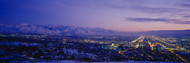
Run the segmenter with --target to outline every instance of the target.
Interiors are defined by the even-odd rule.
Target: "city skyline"
[[[48,0],[33,0],[29,1],[21,0],[17,1],[9,0],[1,0],[0,3],[0,23],[7,24],[20,24],[24,23],[31,24],[58,24],[74,26],[85,27],[99,27],[112,30],[123,31],[141,31],[162,30],[185,30],[190,29],[190,14],[189,10],[190,6],[190,1],[188,0],[157,0],[131,0],[133,1],[127,0],[75,0],[58,0],[54,1]]]

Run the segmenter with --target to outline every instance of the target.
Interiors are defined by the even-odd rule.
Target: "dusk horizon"
[[[177,63],[190,62],[190,0],[0,0],[0,63],[54,63],[108,63]]]
[[[60,24],[72,26],[87,27],[99,27],[107,29],[122,31],[139,31],[160,30],[183,30],[190,29],[189,9],[190,7],[189,0],[175,0],[171,1],[167,0],[144,0],[140,1],[136,0],[131,1],[127,0],[90,0],[92,1],[84,0],[59,0],[55,1],[47,0],[48,1],[40,0],[25,1],[23,0],[16,1],[8,0],[1,0],[0,5],[1,5],[0,9],[0,23],[11,24],[20,24],[24,23],[31,24]]]
[[[146,30],[132,31],[120,30],[116,29],[112,29],[100,27],[96,26],[98,27],[92,27],[78,26],[70,25],[56,24],[30,24],[26,23],[14,24],[8,24],[0,23],[1,26],[1,24],[6,25],[25,25],[23,26],[28,25],[54,25],[67,26],[75,27],[88,28],[100,28],[114,31],[121,32],[141,32],[154,31],[172,31],[179,30],[177,31],[184,30],[190,30],[190,29],[158,29],[150,30]]]

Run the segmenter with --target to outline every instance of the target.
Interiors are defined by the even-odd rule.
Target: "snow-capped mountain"
[[[56,25],[46,25],[40,24],[42,25],[27,24],[11,25],[4,24],[0,24],[0,33],[17,33],[32,34],[81,34],[94,35],[99,34],[97,35],[102,34],[108,34],[117,33],[114,31],[101,28],[94,28],[78,27],[72,26]]]
[[[44,34],[57,35],[61,34],[72,35],[118,35],[122,36],[129,35],[127,36],[132,35],[190,35],[190,30],[166,30],[154,31],[138,32],[119,32],[106,29],[100,28],[94,28],[80,27],[72,26],[56,25],[51,25],[37,24],[39,25],[33,24],[26,24],[12,25],[4,24],[0,24],[0,33],[14,33],[12,34],[16,33],[29,34]]]

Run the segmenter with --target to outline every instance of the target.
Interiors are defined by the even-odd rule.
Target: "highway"
[[[189,62],[188,61],[179,55],[174,52],[173,49],[167,48],[167,49],[178,57],[183,61],[185,62]],[[159,39],[159,41],[171,46],[178,48],[182,48],[181,47],[172,45],[168,43],[167,44],[164,40],[163,42],[162,40],[157,38],[158,41]],[[177,48],[177,50],[178,50],[178,49]]]
[[[139,41],[143,42],[142,41],[144,40],[144,36],[140,36],[140,37],[136,39],[131,42],[132,44],[131,45],[135,44],[134,47],[137,48],[139,47]],[[124,49],[126,50],[119,51],[120,54],[127,58],[130,58],[124,54],[128,49]]]
[[[131,45],[132,45],[134,49],[136,49],[140,47],[140,45],[143,45],[148,44],[149,47],[150,45],[151,50],[154,50],[154,46],[160,45],[164,48],[172,53],[182,60],[182,61],[186,62],[188,61],[179,55],[180,54],[175,53],[174,49],[170,49],[169,46],[172,46],[178,48],[183,48],[178,46],[172,45],[171,44],[164,41],[162,41],[164,40],[158,37],[153,36],[151,37],[140,36],[140,37],[132,41],[131,40]],[[123,53],[125,53],[130,50],[128,49],[130,48],[123,50],[119,51],[120,54],[129,59],[131,58],[129,57],[128,56]],[[152,59],[154,59],[151,55],[147,54],[146,55]]]
[[[134,45],[133,47],[135,48],[139,48],[140,43],[138,42],[143,42],[145,37],[146,36],[140,36],[140,37],[136,39],[131,42],[132,44],[131,45],[135,44]],[[120,54],[127,58],[130,58],[124,54],[125,52],[129,50],[130,49],[126,49],[118,52],[120,53]]]

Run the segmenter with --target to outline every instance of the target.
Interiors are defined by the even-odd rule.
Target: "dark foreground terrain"
[[[152,36],[96,36],[92,35],[86,36],[83,35],[79,36],[59,35],[45,35],[25,34],[1,34],[0,37],[1,42],[0,43],[0,60],[5,62],[10,61],[30,61],[34,62],[39,61],[62,60],[72,60],[76,61],[93,62],[121,62],[130,60],[141,61],[154,61],[158,62],[162,61],[163,62],[189,62],[190,56],[190,50],[189,46],[190,41],[188,36],[184,36],[180,38],[163,38]]]

